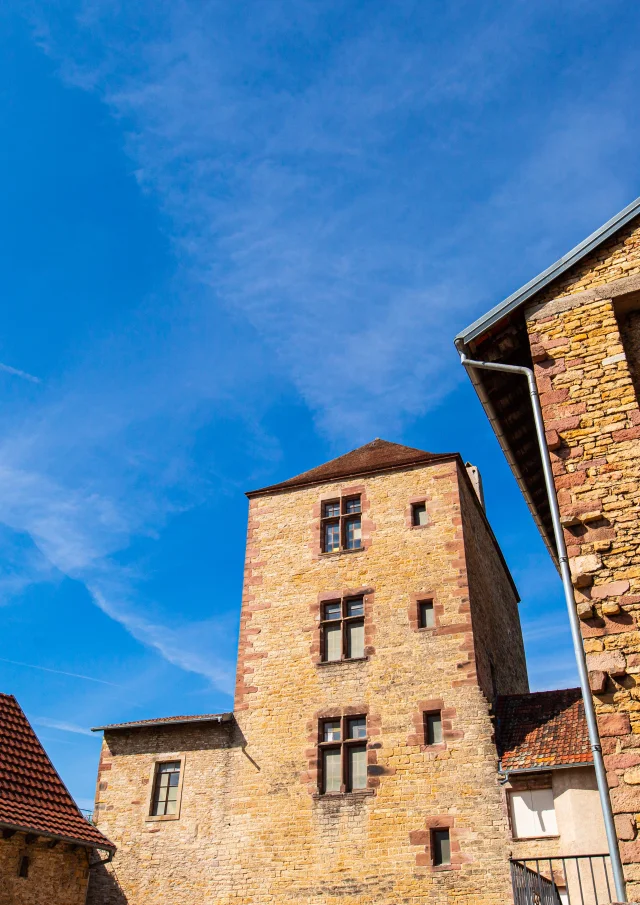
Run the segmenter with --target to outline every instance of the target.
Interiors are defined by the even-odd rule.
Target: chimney
[[[483,490],[482,479],[478,468],[467,461],[466,466],[465,466],[477,496],[484,510],[485,508],[485,504]]]

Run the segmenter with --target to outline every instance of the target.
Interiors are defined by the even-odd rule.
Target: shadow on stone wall
[[[91,868],[86,905],[127,905],[128,901],[118,881],[117,875],[110,865],[97,865]]]

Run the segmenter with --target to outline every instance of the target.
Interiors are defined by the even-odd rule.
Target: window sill
[[[415,630],[418,632],[425,633],[430,632],[434,632],[436,628],[438,628],[437,624],[432,626],[420,626]]]
[[[354,554],[363,552],[365,549],[364,545],[360,547],[352,549],[347,549],[335,551],[325,552],[324,551],[320,553],[320,557],[335,557],[347,554]]]
[[[176,820],[180,820],[180,814],[173,815],[160,815],[156,816],[150,815],[145,818],[145,822],[159,822]]]
[[[315,665],[319,667],[324,667],[337,666],[345,664],[356,663],[361,662],[365,662],[369,660],[369,656],[362,656],[364,657],[345,658],[340,660],[322,661],[316,661]]]
[[[527,842],[539,840],[547,840],[560,839],[560,834],[546,834],[542,835],[529,837],[521,837],[513,836],[512,838],[514,842]]]
[[[374,796],[376,791],[372,789],[363,789],[350,792],[339,792],[321,793],[317,792],[312,795],[314,800],[328,801],[333,800],[347,800],[356,799]]]
[[[454,866],[451,862],[446,864],[438,865],[431,865],[431,871],[438,872],[449,871],[454,869]]]
[[[424,525],[411,525],[409,526],[411,530],[422,530],[430,527],[430,523],[428,523]]]

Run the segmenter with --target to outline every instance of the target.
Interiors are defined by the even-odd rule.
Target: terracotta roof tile
[[[328,482],[340,478],[383,471],[393,468],[458,457],[458,453],[432,453],[377,438],[373,441],[308,471],[282,482],[249,492],[248,496],[301,486]]]
[[[30,833],[41,834],[96,848],[115,850],[115,846],[84,818],[52,764],[21,708],[12,695],[0,694],[0,825]]]
[[[580,688],[573,688],[519,695],[502,696],[498,699],[496,713],[496,734],[502,771],[509,771],[592,763],[593,759],[589,741],[583,703]]]
[[[92,728],[92,731],[110,730],[152,727],[157,725],[193,723],[204,722],[229,722],[233,720],[233,714],[229,712],[218,714],[179,715],[111,724]]]

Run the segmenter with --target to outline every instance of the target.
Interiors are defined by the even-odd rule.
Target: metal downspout
[[[558,555],[558,564],[561,575],[584,706],[599,793],[617,897],[620,903],[626,902],[626,888],[609,794],[594,706],[590,688],[581,632],[577,614],[565,540],[561,523],[550,458],[545,438],[544,423],[533,370],[527,367],[471,360],[467,356],[463,348],[457,347],[463,367],[469,369],[474,368],[497,371],[521,375],[527,377],[532,408]]]

